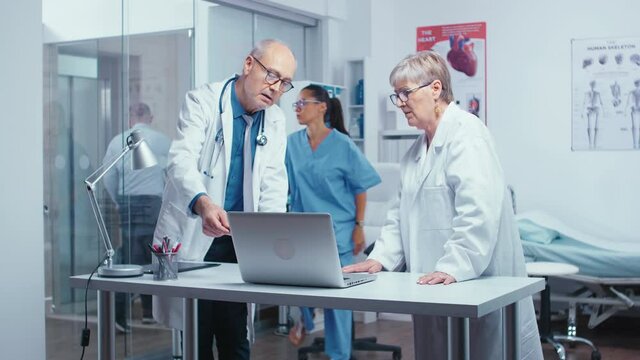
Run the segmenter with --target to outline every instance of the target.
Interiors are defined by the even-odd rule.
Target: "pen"
[[[150,243],[147,244],[150,249],[153,253],[158,253],[160,252],[158,246],[159,245],[153,245]]]

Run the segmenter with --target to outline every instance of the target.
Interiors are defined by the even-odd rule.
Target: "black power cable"
[[[107,260],[108,256],[105,256],[104,258],[96,267],[91,273],[87,281],[85,290],[84,309],[84,327],[82,331],[81,340],[82,352],[80,360],[82,360],[84,356],[86,347],[89,345],[90,337],[90,330],[88,327],[88,312],[87,308],[88,308],[87,304],[88,290],[89,284],[93,275],[103,263]]]

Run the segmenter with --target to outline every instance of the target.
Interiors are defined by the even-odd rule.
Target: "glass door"
[[[94,170],[97,163],[95,141],[97,137],[96,120],[100,116],[98,103],[100,91],[108,90],[109,84],[107,80],[65,75],[59,75],[56,80],[58,100],[49,104],[50,116],[46,119],[49,138],[45,153],[45,199],[46,243],[51,257],[49,277],[51,284],[52,307],[59,313],[73,313],[73,306],[78,300],[79,292],[68,287],[68,276],[89,271],[94,267],[100,256],[99,244],[92,240],[96,234],[84,184],[78,179],[84,179]]]
[[[171,0],[172,6],[151,6],[155,2],[123,0],[115,13],[105,13],[95,28],[79,34],[80,25],[64,36],[64,23],[46,23],[59,21],[52,16],[43,16],[46,27],[60,30],[59,40],[44,44],[44,193],[46,294],[48,303],[46,325],[47,359],[66,359],[81,351],[76,341],[84,326],[85,298],[84,289],[69,288],[69,276],[88,273],[95,269],[105,253],[83,181],[109,157],[109,151],[122,151],[128,134],[135,127],[143,127],[161,140],[157,156],[164,167],[169,145],[175,134],[178,114],[186,92],[193,87],[193,1]],[[158,207],[164,182],[163,168],[155,168],[144,183],[127,173],[126,159],[109,172],[112,182],[102,180],[95,191],[116,253],[115,262],[145,261],[134,258],[135,244],[150,242],[157,215],[153,209]],[[174,353],[172,331],[150,320],[148,303],[139,294],[118,294],[116,313],[123,326],[116,336],[116,358],[167,359]],[[86,349],[85,358],[97,358],[96,291],[88,291],[87,302],[89,327],[93,333],[91,345]],[[73,5],[67,0],[52,0],[64,8]],[[92,17],[95,8],[84,15]]]

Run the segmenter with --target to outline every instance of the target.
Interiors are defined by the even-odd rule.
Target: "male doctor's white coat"
[[[419,274],[440,271],[451,275],[459,282],[482,276],[526,276],[524,258],[510,200],[492,138],[481,120],[451,103],[445,111],[427,152],[426,135],[420,136],[401,161],[401,182],[396,202],[389,211],[386,222],[369,258],[377,260],[387,269],[396,270],[406,263],[408,272]],[[499,311],[478,319],[470,319],[471,354],[474,359],[502,359],[501,315]],[[445,359],[447,346],[446,320],[436,317],[416,316],[414,320],[415,346],[432,359]],[[532,299],[528,298],[520,301],[521,359],[543,359]]]
[[[236,83],[231,81],[221,95],[224,82],[207,84],[187,93],[178,124],[177,135],[172,144],[169,152],[166,184],[163,196],[163,201],[153,239],[158,242],[165,236],[183,243],[177,255],[178,260],[202,261],[213,239],[202,232],[201,218],[189,210],[189,204],[198,193],[205,192],[214,203],[222,207],[224,203],[231,150],[231,140],[233,132],[233,113],[231,103],[231,88]],[[288,184],[284,159],[286,148],[285,118],[280,108],[274,105],[264,110],[264,131],[268,140],[265,146],[257,146],[254,159],[252,180],[253,190],[253,208],[257,211],[285,212]],[[183,326],[182,299],[154,297],[153,314],[156,320],[168,326],[179,329]],[[219,101],[222,101],[222,115],[219,111]],[[216,136],[221,128],[220,136]]]

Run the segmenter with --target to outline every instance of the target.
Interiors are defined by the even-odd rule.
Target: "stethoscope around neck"
[[[268,139],[265,133],[265,128],[264,113],[259,117],[260,125],[260,132],[256,138],[256,144],[260,146],[264,146],[268,143]],[[221,120],[223,112],[222,101],[223,97],[226,89],[230,83],[238,79],[238,76],[228,79],[223,86],[221,93],[219,97],[219,114]],[[218,132],[222,137],[222,125]],[[219,136],[216,134],[216,138]],[[218,139],[215,140],[218,141]]]
[[[224,138],[222,122],[223,107],[222,102],[225,92],[229,84],[238,79],[238,76],[228,79],[223,86],[219,98],[218,106],[219,110],[219,127],[214,139],[216,146],[220,146],[217,151],[213,150],[216,151],[215,160],[210,156],[209,165],[203,172],[203,174],[213,179],[213,168],[217,163],[224,144]],[[265,133],[265,128],[264,113],[258,116],[260,123],[260,132],[256,138],[256,144],[260,146],[266,146],[268,139]]]

